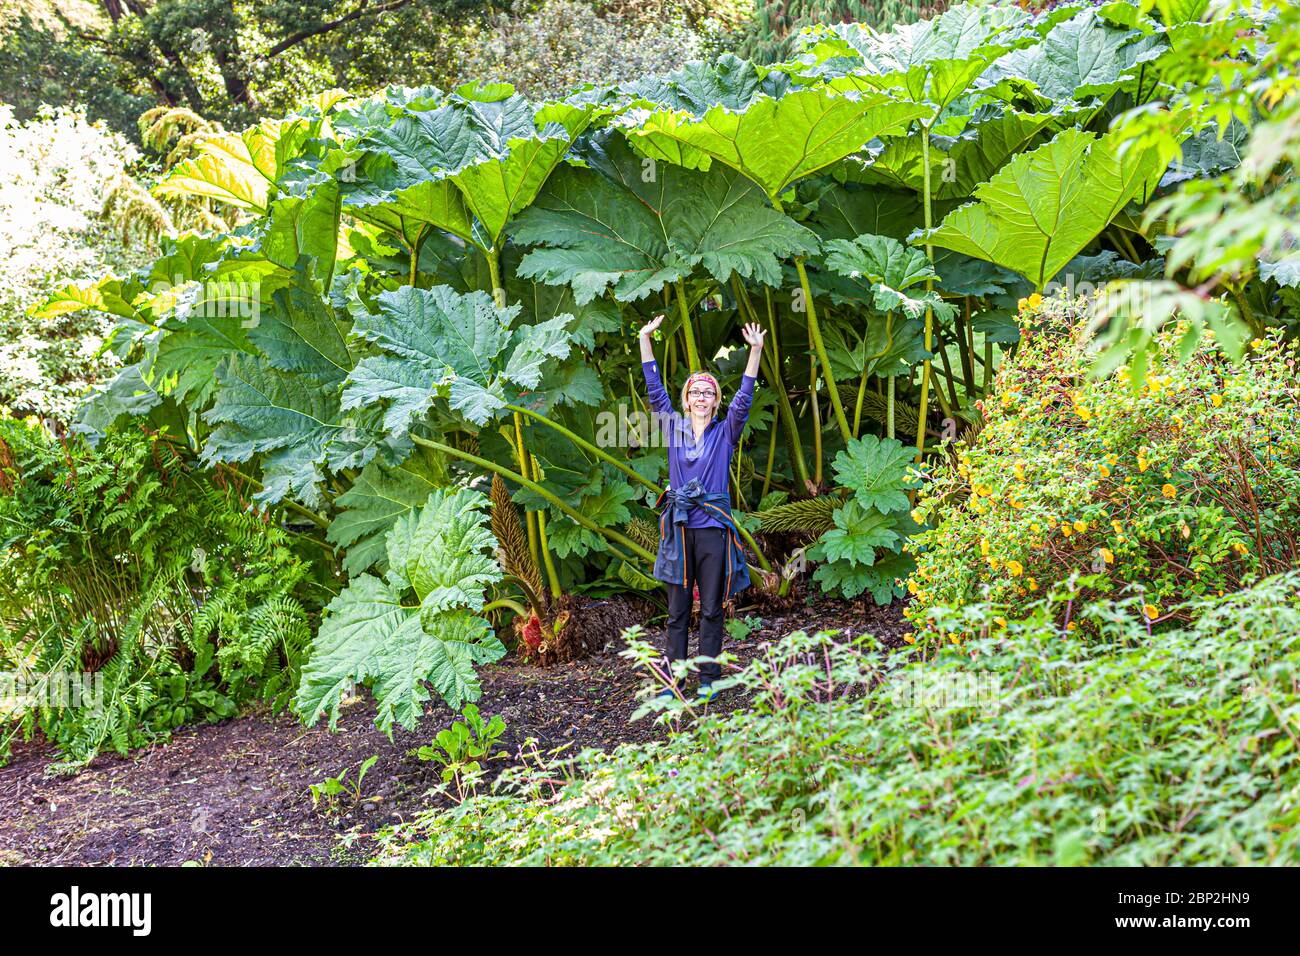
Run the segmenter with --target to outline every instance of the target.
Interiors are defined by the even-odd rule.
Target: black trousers
[[[686,585],[666,584],[668,595],[667,653],[670,661],[688,658],[688,639],[694,587],[698,585],[700,599],[699,655],[715,657],[721,652],[724,620],[723,596],[726,556],[725,528],[717,527],[688,528],[684,529]],[[721,667],[715,662],[700,665],[701,682],[710,682],[720,677]]]

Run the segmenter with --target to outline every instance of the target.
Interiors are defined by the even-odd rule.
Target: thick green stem
[[[841,403],[827,352],[820,331],[814,302],[804,263],[804,258],[800,256],[793,259],[799,277],[807,312],[809,331],[815,350],[822,367],[822,372],[829,390],[832,407],[843,438],[846,443],[852,438],[850,428]],[[777,195],[770,195],[769,200],[778,212],[783,212],[783,207]]]
[[[921,463],[925,441],[932,359],[928,357],[924,360],[918,409],[915,463]],[[931,182],[929,159],[929,127],[923,124],[921,130],[923,185],[923,217],[924,227],[927,232],[932,228]],[[924,345],[927,354],[932,353],[933,337],[933,309],[927,301],[925,316]],[[933,245],[927,242],[924,247],[931,268],[934,262]],[[926,292],[933,291],[933,279],[926,279]]]
[[[515,612],[519,617],[526,618],[529,616],[529,611],[512,599],[505,598],[501,598],[493,601],[483,607],[481,613],[485,614],[497,608],[507,608]]]
[[[635,542],[615,530],[601,527],[579,512],[541,485],[499,464],[437,441],[411,434],[412,442],[479,466],[528,488],[585,528],[628,549],[651,563],[655,561],[655,556]]]
[[[526,599],[540,619],[544,618],[546,608],[539,595],[535,593],[531,585],[525,580],[517,575],[504,574],[501,581],[512,581],[518,585],[523,592]]]
[[[957,334],[960,362],[962,369],[964,384],[968,397],[973,398],[976,393],[973,354],[973,340],[971,312],[971,296],[964,296],[963,307],[956,312]]]
[[[768,310],[768,333],[770,341],[764,349],[761,357],[762,369],[768,381],[776,391],[779,414],[790,444],[791,458],[795,469],[798,484],[806,489],[808,482],[808,472],[793,410],[780,373],[780,355],[775,318],[771,310],[770,292],[766,292]],[[737,276],[733,273],[732,279],[734,292],[741,309],[749,315],[749,321],[759,324],[752,302]]]
[[[814,349],[822,368],[822,374],[826,382],[837,423],[843,438],[846,443],[853,437],[840,400],[829,358],[820,331],[814,302],[802,256],[794,259],[804,296],[804,303],[807,310],[808,326]]]
[[[809,377],[809,393],[813,422],[815,474],[813,480],[816,487],[820,490],[823,486],[823,461],[822,428],[817,388],[818,377],[817,372],[817,359],[815,354],[810,354],[809,359],[810,366]],[[811,338],[811,322],[809,328]]]
[[[650,489],[660,492],[662,488],[638,473],[632,468],[564,426],[550,420],[535,411],[522,406],[507,403],[506,408],[517,414],[523,414],[559,432],[575,444],[622,471],[629,477]]]
[[[763,484],[759,496],[760,503],[768,492],[770,486],[777,438],[779,429],[776,421],[774,420],[771,425],[770,429],[769,446]]]
[[[853,435],[855,439],[860,435],[861,416],[865,394],[865,390],[868,377],[868,372],[865,368],[861,375],[858,393],[855,406],[853,426]]]
[[[890,439],[895,439],[895,408],[896,376],[890,376],[887,380],[887,390],[886,423],[887,437]]]
[[[484,250],[488,265],[492,297],[497,308],[505,308],[506,304],[505,297],[505,291],[500,279],[499,258],[499,252],[495,246],[488,250]]]
[[[960,401],[950,360],[948,354],[946,341],[942,341],[936,332],[936,340],[939,346],[939,353],[947,376],[952,408],[960,407]],[[936,389],[936,396],[942,396],[942,390]],[[945,407],[945,414],[951,414],[949,410]]]
[[[684,284],[679,279],[675,284],[676,295],[685,339],[688,365],[691,374],[702,369],[690,319]]]
[[[557,571],[547,543],[545,524],[545,514],[537,512],[539,545],[544,562],[549,586],[552,598],[559,599],[562,595]],[[540,470],[535,456],[530,454],[531,471],[530,478],[535,481],[540,480]]]
[[[516,439],[515,447],[516,461],[519,467],[519,473],[527,475],[529,471],[522,430],[522,419],[517,411],[512,417]],[[525,522],[531,557],[535,566],[541,566],[537,528],[536,513],[525,510]]]
[[[417,287],[418,272],[418,262],[420,251],[427,234],[427,231],[422,227],[416,238],[410,250],[409,279],[409,285],[413,287]]]

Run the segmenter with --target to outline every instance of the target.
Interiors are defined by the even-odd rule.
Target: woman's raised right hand
[[[664,314],[659,314],[641,328],[639,337],[644,338],[650,336],[660,325],[664,318]]]

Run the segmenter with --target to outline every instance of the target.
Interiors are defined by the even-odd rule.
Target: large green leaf
[[[198,155],[177,164],[153,190],[157,195],[172,198],[206,198],[260,213],[266,211],[271,191],[288,165],[306,141],[320,130],[321,117],[311,121],[297,117],[289,117],[282,120],[268,119],[240,133],[221,133],[204,136],[200,142]]]
[[[290,495],[312,506],[320,503],[319,485],[324,481],[327,447],[332,439],[340,437],[347,426],[340,422],[337,382],[320,382],[302,374],[287,373],[264,364],[255,357],[235,352],[217,371],[219,386],[213,407],[202,416],[215,427],[202,450],[204,461],[238,463],[262,455],[263,489],[254,497],[272,504]]]
[[[860,23],[835,25],[830,33],[814,41],[800,58],[801,75],[852,82],[866,89],[899,89],[911,102],[931,104],[936,114],[964,92],[996,57],[1020,43],[1030,42],[1035,36],[1026,27],[1029,17],[1017,7],[959,4],[933,18],[896,26],[883,35]]]
[[[419,512],[409,512],[395,523],[387,538],[388,580],[413,588],[425,616],[458,607],[480,610],[484,602],[484,587],[501,576],[492,554],[495,539],[480,510],[488,507],[488,499],[480,492],[467,488],[434,491]]]
[[[827,181],[816,195],[815,207],[808,225],[824,239],[852,239],[865,234],[885,235],[903,240],[924,221],[919,197],[915,193]]]
[[[418,448],[404,461],[394,467],[375,460],[366,465],[350,488],[336,499],[335,504],[339,511],[330,524],[327,539],[345,550],[344,569],[354,577],[379,563],[386,562],[387,550],[386,541],[387,533],[397,520],[425,502],[433,490],[448,483],[445,464],[441,458],[424,448]]]
[[[955,312],[955,306],[941,299],[936,292],[922,290],[908,291],[936,275],[924,253],[919,249],[907,247],[891,237],[867,235],[850,240],[834,240],[827,244],[826,267],[845,278],[861,299],[883,312],[899,312],[910,319],[922,316],[928,307],[945,323],[951,320]],[[832,290],[832,299],[838,301],[844,296],[840,290]]]
[[[98,443],[117,420],[124,416],[145,416],[162,402],[162,397],[143,377],[139,363],[125,367],[108,384],[95,389],[79,408],[76,419],[70,430],[88,436],[92,443]]]
[[[837,380],[856,379],[864,374],[885,377],[902,374],[928,356],[924,346],[924,324],[922,320],[891,313],[871,315],[853,323],[833,322],[823,329],[826,348]]]
[[[892,548],[902,540],[894,518],[875,509],[862,506],[857,500],[851,500],[833,513],[834,528],[824,533],[808,554],[809,559],[836,562],[846,562],[851,565],[870,566],[875,562],[877,548]]]
[[[311,260],[298,260],[292,273],[289,286],[276,291],[255,320],[249,323],[248,339],[262,351],[274,368],[292,372],[301,372],[323,381],[344,379],[355,362],[347,343],[347,322],[337,319],[329,302],[323,298],[312,278]]]
[[[929,153],[931,197],[934,201],[963,199],[989,179],[1013,157],[1035,143],[1044,132],[1067,123],[1069,115],[1056,112],[1024,113],[992,103],[977,109],[955,136],[931,135]],[[863,167],[846,166],[845,174],[853,181],[924,193],[925,167],[920,134],[914,136],[890,137],[882,151]]]
[[[736,112],[719,103],[699,118],[685,111],[662,110],[642,119],[641,123],[626,130],[646,156],[695,167],[707,167],[712,159],[737,170],[757,184],[772,201],[796,181],[833,164],[862,148],[868,141],[887,132],[903,130],[909,122],[928,113],[927,107],[899,102],[886,93],[837,93],[823,86],[796,89],[776,99],[764,93],[752,99],[743,111]]]
[[[160,339],[151,366],[151,374],[155,381],[170,383],[170,392],[180,401],[191,403],[197,408],[205,408],[216,389],[216,368],[229,356],[238,352],[255,354],[245,326],[246,321],[236,309],[219,310],[206,307],[214,300],[208,299],[196,304],[194,309],[172,318],[168,324],[170,331]]]
[[[519,275],[572,286],[578,304],[587,303],[612,286],[617,300],[636,300],[690,274],[697,266],[722,283],[733,273],[773,285],[780,282],[780,259],[816,251],[816,237],[811,232],[768,206],[759,190],[736,170],[717,168],[703,173],[666,164],[649,165],[634,153],[621,136],[612,133],[595,137],[592,148],[584,154],[589,168],[570,167],[557,171],[534,205],[517,219],[510,232],[516,241],[546,247],[527,254],[518,267]]]
[[[650,77],[626,84],[621,88],[624,92],[659,107],[684,111],[701,117],[712,107],[719,105],[731,110],[742,110],[758,95],[781,96],[790,88],[789,78],[781,73],[770,71],[727,52],[713,62],[693,61],[681,69],[662,76]]]
[[[1131,199],[1145,199],[1155,187],[1163,170],[1155,150],[1131,149],[1121,155],[1118,135],[1113,133],[1101,138],[1073,128],[1057,135],[1050,143],[1018,156],[987,183],[977,189],[973,201],[951,212],[937,228],[915,235],[914,243],[927,242],[1001,265],[1022,274],[1039,290],[1074,256],[1094,239]]]
[[[1137,76],[1139,64],[1153,59],[1167,44],[1161,35],[1114,27],[1089,7],[1053,27],[1041,43],[1008,52],[993,63],[980,79],[979,86],[993,88],[993,92],[1023,93],[1027,88],[1035,92],[1044,106],[1073,102],[1088,102],[1094,97],[1107,98],[1120,88],[1137,83],[1125,78]]]
[[[887,605],[904,593],[904,582],[915,569],[915,560],[908,554],[885,553],[877,556],[875,562],[869,566],[854,564],[848,561],[831,561],[818,565],[813,576],[825,593],[835,592],[847,599],[855,598],[865,590],[869,592],[877,605]]]
[[[836,455],[833,465],[838,483],[852,491],[857,502],[865,509],[873,509],[883,513],[907,510],[910,506],[907,493],[916,484],[907,473],[916,452],[893,439],[881,439],[870,434],[850,441],[847,447]]]
[[[498,308],[484,292],[460,293],[441,285],[427,291],[406,286],[377,296],[378,313],[361,312],[354,323],[354,332],[387,353],[364,358],[350,374],[343,393],[343,407],[348,410],[387,402],[386,428],[400,434],[407,430],[411,421],[429,409],[437,398],[446,396],[449,408],[478,425],[483,425],[523,393],[542,385],[544,372],[569,356],[573,315],[563,314],[539,323],[510,328],[521,307]]]
[[[484,511],[488,501],[479,491],[439,489],[430,494],[423,508],[399,518],[388,534],[390,569],[384,580],[367,574],[354,578],[327,609],[303,673],[295,707],[309,725],[328,713],[332,728],[336,723],[344,692],[353,683],[369,684],[377,705],[376,725],[391,735],[394,721],[415,730],[430,694],[426,682],[455,710],[481,693],[474,666],[496,660],[506,652],[485,621],[469,608],[482,606],[485,584],[500,580],[501,572],[487,550],[494,542]]]
[[[538,109],[518,94],[479,100],[472,89],[463,88],[433,110],[405,108],[388,127],[371,129],[356,143],[357,160],[345,172],[343,189],[347,205],[356,215],[400,237],[409,250],[431,226],[471,240],[484,249],[498,249],[505,224],[533,201],[542,186],[566,153],[573,138],[586,127],[599,110],[574,104],[547,104]]]

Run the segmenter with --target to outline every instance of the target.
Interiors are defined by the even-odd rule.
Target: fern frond
[[[832,515],[835,509],[844,503],[838,495],[831,494],[786,503],[755,514],[760,519],[760,531],[765,533],[796,532],[820,535],[834,526]]]
[[[896,398],[894,404],[894,413],[895,435],[916,435],[918,410],[916,406]],[[887,426],[888,400],[886,396],[867,390],[863,397],[862,417],[883,426]],[[849,380],[837,383],[841,399],[847,415],[851,418],[857,402],[857,384]]]
[[[492,503],[490,522],[491,529],[500,547],[501,563],[506,572],[523,579],[538,596],[544,593],[540,573],[534,560],[518,513],[503,479],[494,474],[491,485],[490,498]]]
[[[627,536],[644,548],[652,552],[657,550],[660,540],[660,534],[654,523],[642,518],[634,518],[625,525]]]

